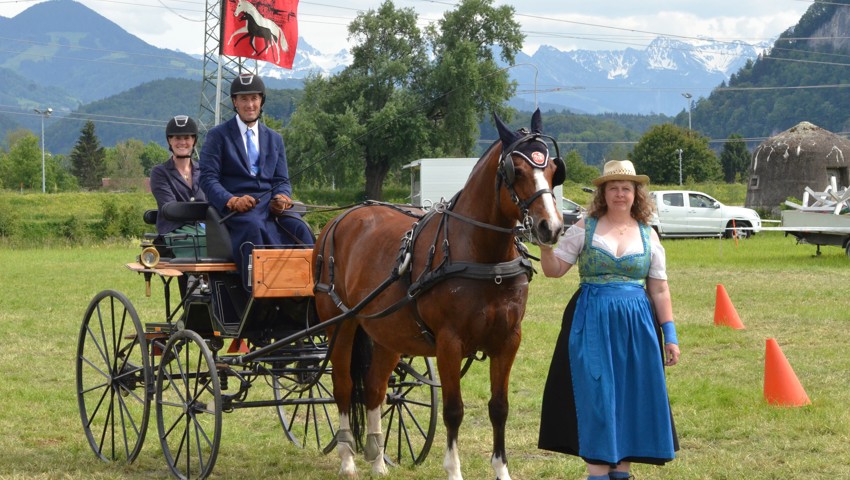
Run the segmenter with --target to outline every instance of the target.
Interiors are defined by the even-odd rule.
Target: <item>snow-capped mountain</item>
[[[528,110],[534,107],[536,93],[537,104],[546,109],[569,109],[577,112],[602,113],[606,112],[648,114],[655,113],[674,115],[686,108],[688,104],[681,94],[690,93],[694,99],[705,96],[743,66],[748,61],[753,59],[770,44],[752,46],[739,41],[722,42],[709,39],[687,42],[659,36],[644,49],[562,51],[550,46],[542,46],[531,56],[520,53],[510,71],[511,78],[518,82],[517,95],[511,103],[517,108]],[[320,52],[300,39],[292,71],[261,62],[261,74],[270,78],[287,79],[304,79],[310,74],[330,75],[338,72],[351,62],[351,55],[345,50],[330,55]]]
[[[518,94],[512,102],[515,107],[525,109],[533,108],[536,92],[537,102],[543,108],[568,108],[576,112],[599,113],[607,112],[648,114],[655,113],[673,115],[688,107],[688,102],[681,94],[688,93],[695,99],[708,94],[761,52],[769,47],[769,43],[754,46],[739,41],[723,42],[707,39],[691,43],[659,36],[643,50],[635,49],[596,51],[585,50],[561,51],[549,46],[540,47],[532,56],[519,54],[510,76],[519,83]],[[524,65],[532,64],[536,69]]]
[[[351,63],[352,57],[345,49],[333,54],[326,54],[321,52],[305,42],[303,38],[299,37],[292,69],[284,69],[267,62],[259,62],[259,74],[265,77],[281,79],[306,79],[310,74],[332,75],[337,73]]]

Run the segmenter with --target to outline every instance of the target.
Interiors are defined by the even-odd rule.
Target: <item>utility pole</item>
[[[692,96],[691,94],[686,92],[687,93],[682,93],[682,96],[686,99],[688,116],[688,131],[692,130],[691,118],[692,104]]]
[[[41,142],[42,164],[42,193],[46,193],[45,168],[45,156],[44,121],[45,117],[49,117],[52,113],[53,109],[49,107],[44,110],[34,109],[35,112],[41,116]]]
[[[234,78],[243,73],[258,73],[257,61],[243,58],[224,55],[219,54],[221,43],[221,21],[222,5],[220,1],[212,0],[206,0],[203,73],[200,109],[198,119],[200,132],[202,136],[210,129],[222,121],[222,110],[229,111],[232,107],[227,89]]]
[[[676,151],[674,152],[678,154],[679,168],[679,185],[681,186],[683,182],[682,181],[682,159],[683,149],[680,148],[675,150]]]

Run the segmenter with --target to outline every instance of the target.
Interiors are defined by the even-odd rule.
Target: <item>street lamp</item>
[[[680,148],[675,150],[676,151],[674,152],[678,154],[679,166],[679,184],[681,187],[682,183],[682,159],[683,149]]]
[[[45,174],[45,160],[44,121],[45,117],[49,117],[52,113],[53,109],[49,107],[44,110],[34,109],[35,112],[41,116],[41,139],[42,161],[42,193],[46,193]]]
[[[682,95],[686,100],[687,104],[688,118],[688,130],[692,130],[691,121],[692,100],[692,95],[689,93],[682,93]]]

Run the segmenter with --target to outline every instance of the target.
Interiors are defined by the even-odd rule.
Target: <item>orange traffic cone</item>
[[[728,326],[734,329],[746,329],[741,321],[736,310],[724,288],[721,284],[717,284],[716,295],[716,303],[714,321],[715,326]]]
[[[764,385],[764,398],[771,404],[783,406],[802,406],[812,404],[788,361],[779,347],[775,339],[768,337],[766,345]]]
[[[231,343],[227,351],[228,354],[237,353],[249,353],[250,351],[246,341],[240,338],[232,339]]]

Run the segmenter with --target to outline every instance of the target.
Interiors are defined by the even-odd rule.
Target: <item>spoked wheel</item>
[[[144,333],[137,313],[128,299],[121,293],[109,290],[98,293],[91,301],[85,313],[79,336],[76,360],[76,383],[79,408],[84,431],[92,449],[98,457],[107,462],[116,461],[132,462],[137,456],[142,447],[148,424],[150,408],[149,388],[152,384],[152,376]]]
[[[438,388],[434,365],[429,357],[413,357],[403,356],[389,379],[385,409],[382,415],[385,428],[385,460],[394,464],[418,465],[427,457],[433,441],[438,421]]]
[[[173,334],[165,345],[158,370],[156,396],[157,425],[163,452],[170,469],[175,476],[182,479],[205,478],[213,469],[220,445],[222,412],[222,402],[219,376],[210,350],[203,338],[192,330],[182,330]]]
[[[336,446],[335,430],[336,407],[332,392],[331,371],[329,364],[325,366],[324,359],[327,353],[327,341],[325,335],[311,336],[297,343],[286,355],[286,359],[273,365],[272,384],[275,400],[282,403],[276,408],[286,436],[292,443],[301,448],[316,448],[326,454],[334,450]]]

